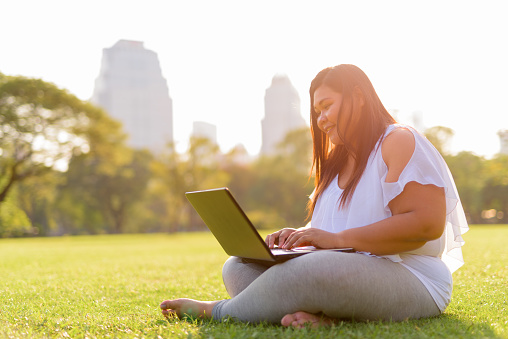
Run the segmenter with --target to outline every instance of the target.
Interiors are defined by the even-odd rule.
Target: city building
[[[217,144],[217,129],[215,125],[206,122],[198,121],[194,121],[193,124],[192,136],[195,137],[201,138],[205,138],[209,140],[214,144]]]
[[[100,73],[95,82],[95,86],[91,101],[104,109],[114,118],[122,123],[125,131],[129,136],[128,143],[131,147],[141,149],[146,148],[157,154],[169,143],[173,141],[173,132],[172,101],[170,97],[166,80],[162,75],[157,53],[144,48],[143,42],[138,41],[120,40],[110,48],[103,49],[103,53]]]
[[[275,154],[278,145],[284,138],[288,132],[306,125],[305,121],[301,115],[300,100],[299,96],[297,92],[286,75],[277,75],[273,77],[271,85],[265,92],[265,115],[261,122],[262,126],[262,144],[260,153],[263,155]]]
[[[508,130],[502,130],[498,132],[498,135],[500,139],[500,153],[503,154],[508,155]]]

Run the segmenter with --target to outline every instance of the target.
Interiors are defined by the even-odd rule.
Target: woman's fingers
[[[319,229],[310,228],[308,229],[303,229],[292,233],[285,242],[282,248],[289,249],[294,247],[303,246],[307,246],[311,245],[317,248],[331,248],[343,246],[338,241],[339,233],[335,234]]]
[[[265,239],[265,242],[269,248],[270,246],[270,238],[272,235],[273,234],[268,234],[270,235],[267,235]]]
[[[282,244],[282,248],[287,249],[297,246],[296,244],[298,240],[302,237],[305,232],[306,231],[294,231],[296,232],[292,232],[285,240]]]
[[[268,246],[269,248],[273,248],[276,244],[280,247],[282,247],[284,243],[289,236],[296,231],[295,229],[291,228],[285,228],[281,230],[280,230],[269,235],[265,238],[265,242]]]
[[[318,247],[322,247],[320,243],[321,243],[320,236],[324,235],[319,233],[324,231],[313,229],[301,229],[303,230],[298,230],[289,235],[285,242],[283,246],[284,249],[290,249],[294,247],[303,246],[307,246],[312,245]],[[329,232],[324,232],[327,233]]]
[[[281,231],[277,231],[277,232],[270,234],[265,238],[265,241],[269,248],[274,248],[275,243],[278,238]]]
[[[283,230],[279,235],[278,239],[278,243],[279,247],[282,247],[284,244],[286,240],[294,231]]]

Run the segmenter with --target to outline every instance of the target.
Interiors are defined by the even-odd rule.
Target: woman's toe
[[[295,315],[293,314],[286,314],[281,320],[282,327],[283,326],[288,327],[293,325],[293,322],[296,321]]]

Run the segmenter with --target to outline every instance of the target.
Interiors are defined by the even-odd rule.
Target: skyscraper
[[[262,121],[262,139],[261,154],[268,155],[274,153],[278,144],[283,140],[287,133],[295,129],[305,126],[305,121],[301,115],[300,104],[300,99],[297,92],[286,75],[277,75],[273,77],[271,85],[265,92],[265,115]]]
[[[128,144],[135,148],[146,148],[156,153],[160,152],[168,142],[173,142],[172,101],[170,97],[166,80],[163,78],[157,54],[144,48],[143,42],[138,41],[120,40],[110,48],[104,48],[100,73],[96,80],[94,91],[91,101],[104,109],[114,118],[122,122],[125,130],[129,134]]]
[[[500,139],[500,153],[503,154],[508,155],[508,130],[502,130],[498,132],[498,135]]]
[[[217,129],[215,125],[206,122],[200,121],[194,121],[193,123],[193,127],[192,136],[195,137],[201,138],[205,138],[209,140],[214,144],[217,144]]]

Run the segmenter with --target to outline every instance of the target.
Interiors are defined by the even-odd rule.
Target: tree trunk
[[[5,198],[6,200],[7,195],[15,181],[17,181],[17,176],[15,172],[15,167],[13,167],[11,176],[8,181],[6,186],[4,187],[0,193],[0,203],[4,202]]]

